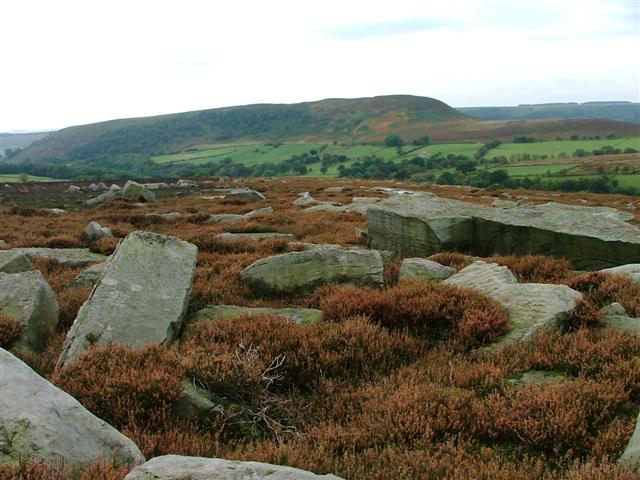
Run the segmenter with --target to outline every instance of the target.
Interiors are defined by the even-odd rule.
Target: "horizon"
[[[401,0],[391,7],[385,2],[368,2],[366,10],[354,3],[331,1],[302,6],[290,0],[266,3],[245,0],[231,5],[214,5],[195,0],[180,3],[143,1],[88,4],[74,0],[27,0],[4,5],[5,24],[0,32],[0,43],[8,45],[3,62],[12,72],[3,78],[4,94],[1,101],[0,132],[56,130],[70,126],[110,120],[260,103],[294,103],[327,98],[358,98],[384,95],[391,91],[435,98],[457,108],[467,107],[599,101],[640,101],[640,0],[539,1],[467,0],[428,2]]]

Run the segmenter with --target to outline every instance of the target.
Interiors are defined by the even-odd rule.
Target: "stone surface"
[[[20,456],[34,457],[38,459],[75,464],[93,462],[102,457],[125,463],[130,463],[144,461],[142,454],[135,444],[112,427],[88,411],[76,400],[41,377],[25,364],[7,351],[0,348],[0,463],[17,464]]]
[[[86,248],[55,248],[27,247],[25,248],[16,248],[11,251],[23,253],[30,261],[40,258],[53,258],[65,266],[70,268],[83,267],[96,262],[100,262],[105,260],[106,256],[92,252]]]
[[[197,247],[176,238],[147,232],[134,232],[126,237],[119,245],[107,264],[97,285],[81,308],[75,321],[67,336],[59,360],[60,365],[71,362],[90,347],[112,342],[138,349],[150,343],[169,343],[174,339],[181,326],[187,308],[195,270]]]
[[[628,444],[619,461],[620,464],[624,467],[640,472],[640,415],[639,413],[634,432]]]
[[[243,215],[244,217],[248,219],[259,218],[270,214],[274,212],[272,207],[264,207],[262,208],[256,209],[249,212]]]
[[[243,202],[255,202],[265,200],[265,197],[260,193],[254,190],[246,188],[241,188],[237,189],[233,189],[229,191],[225,194],[225,198]]]
[[[143,184],[143,186],[150,190],[158,190],[164,188],[169,188],[169,184],[162,182],[158,182],[154,183],[147,183]]]
[[[625,275],[631,278],[635,282],[640,283],[640,262],[635,264],[628,264],[602,270],[602,272],[613,274],[621,275]]]
[[[196,187],[198,186],[197,182],[187,179],[179,179],[175,184],[179,187],[185,187],[189,188]]]
[[[192,322],[190,322],[188,328],[192,328],[193,324],[203,321],[231,320],[244,315],[250,315],[269,314],[283,317],[304,325],[315,323],[322,321],[323,315],[321,311],[316,309],[296,308],[284,308],[280,309],[274,308],[254,308],[231,305],[211,305],[197,312]]]
[[[33,269],[30,261],[23,253],[10,250],[0,250],[0,272],[9,273],[18,273],[31,270]]]
[[[123,197],[127,198],[141,202],[151,202],[155,200],[155,194],[145,186],[136,182],[130,180],[126,182],[126,183],[121,193]]]
[[[494,253],[512,255],[541,254],[569,258],[577,269],[601,269],[640,260],[640,229],[623,221],[622,212],[609,208],[599,207],[568,206],[555,203],[540,205],[526,205],[510,208],[496,208],[454,200],[440,198],[428,193],[395,194],[389,198],[370,207],[367,214],[368,222],[369,243],[372,248],[393,250],[404,256],[425,257],[441,251],[463,251],[479,256],[487,256]]]
[[[70,193],[76,193],[82,190],[81,189],[81,188],[75,185],[69,185],[67,189],[67,192]]]
[[[106,266],[107,261],[104,261],[90,266],[78,275],[65,286],[68,288],[86,288],[95,286],[99,280]]]
[[[550,371],[536,370],[529,370],[516,377],[508,379],[510,383],[521,386],[534,384],[543,385],[558,383],[566,380],[566,377],[562,373]]]
[[[273,232],[262,232],[260,233],[222,233],[215,236],[216,239],[224,242],[242,240],[250,240],[257,241],[267,239],[294,239],[296,235],[283,233]]]
[[[340,213],[349,211],[349,208],[347,206],[330,202],[321,202],[317,204],[304,209],[304,211],[309,212],[313,212],[324,211],[329,212]]]
[[[201,390],[194,385],[189,379],[183,381],[182,393],[174,407],[174,412],[178,417],[186,419],[205,419],[216,413],[224,413],[224,408],[211,400],[206,392]]]
[[[85,204],[89,206],[94,206],[117,198],[121,190],[113,190],[113,184],[111,189],[89,200],[85,201]]]
[[[443,284],[472,289],[483,293],[494,299],[504,307],[509,314],[510,326],[511,330],[502,340],[511,340],[524,341],[529,340],[536,331],[542,328],[555,328],[562,325],[568,318],[576,303],[582,297],[580,293],[564,285],[539,284],[531,283],[518,283],[515,277],[506,267],[480,261],[476,261],[444,281]]]
[[[23,326],[23,332],[17,343],[33,350],[40,350],[44,345],[46,338],[58,324],[59,308],[53,291],[39,271],[35,270],[10,274],[0,273],[0,314],[20,321]]]
[[[606,315],[601,319],[606,325],[625,332],[636,337],[640,337],[640,318],[636,318],[630,317],[626,315]]]
[[[87,226],[84,231],[84,236],[85,240],[91,242],[99,240],[103,238],[112,238],[113,235],[110,229],[106,227],[102,227],[98,222],[92,221]]]
[[[347,282],[362,285],[383,286],[383,261],[379,252],[370,250],[347,250],[332,248],[323,248],[315,250],[286,253],[261,259],[250,265],[241,271],[240,278],[258,290],[263,289],[276,292],[296,292],[309,290],[326,283],[343,283]]]
[[[305,206],[314,205],[320,202],[313,197],[309,192],[304,192],[300,194],[299,194],[297,199],[291,203],[297,206]]]
[[[444,280],[456,273],[455,269],[427,259],[417,258],[407,258],[402,262],[399,274],[399,280],[410,278],[420,278],[436,280]]]
[[[182,217],[183,216],[181,213],[177,212],[170,212],[168,213],[150,213],[145,215],[145,216],[159,218],[168,221],[174,221]]]
[[[216,458],[191,457],[172,455],[167,455],[154,458],[132,470],[123,480],[259,480],[342,480],[333,474],[319,475],[295,468],[255,462],[234,461]]]

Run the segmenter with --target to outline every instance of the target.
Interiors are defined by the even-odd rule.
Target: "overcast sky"
[[[295,1],[97,0],[3,0],[0,6],[0,131],[47,129],[124,117],[149,115],[252,103],[288,103],[334,97],[359,97],[390,94],[410,94],[434,97],[454,106],[481,106],[552,102],[608,100],[640,101],[640,1],[539,0],[503,1],[478,0],[416,1],[299,0]]]

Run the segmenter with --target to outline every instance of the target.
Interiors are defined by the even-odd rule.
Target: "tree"
[[[418,139],[417,139],[412,142],[414,146],[426,146],[430,144],[430,138],[428,134],[425,134]]]
[[[23,172],[19,174],[19,180],[21,183],[25,183],[28,182],[29,178],[29,175]]]
[[[403,140],[400,136],[396,134],[392,134],[392,135],[387,136],[384,141],[384,145],[387,147],[401,147],[405,144]]]

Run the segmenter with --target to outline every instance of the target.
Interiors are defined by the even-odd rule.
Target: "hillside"
[[[0,133],[0,155],[2,155],[5,150],[19,148],[24,148],[30,145],[34,142],[47,136],[51,132],[26,132],[24,133]]]
[[[636,123],[640,123],[640,103],[624,102],[587,102],[583,103],[566,103],[532,104],[504,107],[469,107],[457,108],[458,111],[470,116],[485,120],[516,120],[539,119],[605,119]]]
[[[525,134],[547,139],[575,134],[591,136],[613,133],[619,136],[632,136],[638,134],[636,125],[608,120],[536,121],[482,121],[468,117],[440,101],[431,98],[401,95],[354,99],[332,99],[294,104],[264,104],[222,108],[151,117],[116,120],[63,129],[34,144],[15,158],[16,162],[53,163],[66,163],[104,161],[111,158],[131,157],[142,160],[154,155],[179,151],[199,145],[241,143],[313,141],[328,142],[336,141],[352,143],[369,142],[381,142],[389,133],[398,133],[408,140],[416,139],[428,132],[433,142],[477,141],[484,142],[495,138],[509,140],[515,135]]]

